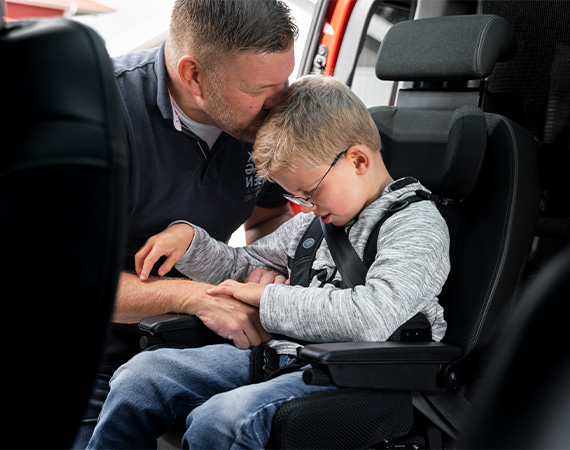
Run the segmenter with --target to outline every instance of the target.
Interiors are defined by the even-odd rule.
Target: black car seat
[[[94,31],[76,22],[63,19],[6,22],[0,30],[0,88],[2,92],[2,156],[0,164],[0,233],[3,253],[0,263],[3,285],[4,349],[2,353],[3,419],[2,446],[6,448],[70,448],[91,390],[114,300],[119,275],[126,209],[126,138],[119,97],[109,58],[102,40]]]
[[[469,15],[416,20],[396,24],[387,34],[378,54],[377,76],[382,79],[408,82],[408,86],[399,90],[395,106],[370,108],[382,138],[385,163],[394,178],[411,174],[436,193],[452,199],[451,204],[439,206],[449,226],[451,238],[451,273],[440,296],[449,327],[442,343],[337,343],[308,345],[300,355],[315,368],[307,373],[307,382],[332,382],[348,389],[328,392],[292,401],[279,410],[274,420],[270,448],[359,448],[374,445],[394,445],[398,435],[406,434],[405,444],[439,448],[454,442],[463,430],[462,416],[469,410],[475,387],[473,376],[484,359],[486,345],[492,340],[515,300],[533,238],[539,199],[535,141],[527,131],[503,116],[484,113],[478,108],[485,84],[480,82],[490,74],[497,62],[513,55],[515,40],[510,26],[500,17],[488,15]],[[409,392],[415,412],[402,401],[398,414],[382,405],[386,391],[393,393]]]

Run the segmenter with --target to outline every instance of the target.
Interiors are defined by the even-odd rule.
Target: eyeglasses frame
[[[310,193],[307,198],[287,193],[283,193],[284,198],[291,202],[301,206],[309,207],[310,208],[314,207],[314,203],[309,200],[314,194],[317,189],[328,174],[340,159],[340,158],[349,151],[352,146],[342,152],[338,154],[332,163],[329,168],[320,180],[317,185]]]

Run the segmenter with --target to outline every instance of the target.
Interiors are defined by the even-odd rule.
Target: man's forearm
[[[136,323],[145,317],[167,313],[182,313],[193,314],[192,302],[192,295],[193,287],[200,287],[203,283],[196,283],[189,280],[172,278],[150,279],[144,282],[140,280],[136,274],[121,273],[114,309],[113,321],[121,323]],[[196,291],[196,298],[201,295]],[[199,291],[204,291],[203,287]]]
[[[143,282],[136,275],[122,272],[119,284],[115,306],[113,321],[121,323],[136,323],[145,317],[167,313],[179,313],[196,315],[209,328],[221,336],[234,341],[235,345],[242,349],[258,345],[262,342],[267,342],[272,336],[263,329],[260,321],[258,308],[246,304],[227,295],[208,295],[206,291],[211,285],[186,279],[150,279]]]

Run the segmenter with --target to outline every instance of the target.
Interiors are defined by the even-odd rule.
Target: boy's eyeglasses
[[[337,156],[329,168],[320,180],[315,188],[310,192],[309,196],[305,198],[300,196],[293,195],[289,193],[284,193],[283,196],[288,200],[293,203],[311,208],[314,206],[314,203],[309,200],[313,195],[326,176],[335,165],[340,159],[351,147],[349,147],[344,151],[337,155]]]

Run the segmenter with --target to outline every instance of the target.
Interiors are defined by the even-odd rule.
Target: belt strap
[[[345,285],[350,288],[365,284],[366,275],[369,268],[376,258],[378,237],[381,226],[394,214],[406,208],[412,203],[422,201],[428,199],[419,193],[424,191],[418,191],[416,195],[411,196],[405,199],[394,202],[387,210],[376,225],[368,239],[364,254],[364,261],[360,259],[344,230],[344,227],[339,227],[332,224],[325,224],[321,222],[321,227],[329,248],[332,257]]]

